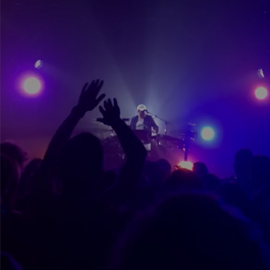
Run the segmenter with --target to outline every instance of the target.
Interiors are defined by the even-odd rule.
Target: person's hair
[[[90,190],[95,184],[103,170],[103,149],[100,140],[95,136],[89,133],[80,133],[69,140],[64,147],[60,156],[59,161],[58,171],[58,175],[61,180],[63,184],[63,192],[67,192],[67,191],[75,193],[78,192],[89,192]]]
[[[1,154],[1,200],[2,204],[4,202],[10,206],[11,202],[11,200],[15,199],[18,186],[19,182],[19,171],[17,163],[14,161],[9,157],[3,154]]]
[[[168,160],[164,159],[159,159],[157,162],[157,163],[159,166],[162,172],[165,176],[170,174],[171,172],[171,165]]]
[[[147,178],[149,181],[150,185],[154,187],[154,186],[158,186],[161,184],[163,175],[159,165],[157,162],[153,162],[147,161],[145,164],[144,170],[144,174]]]
[[[238,209],[246,216],[250,218],[251,216],[251,202],[247,194],[237,182],[229,181],[231,182],[224,183],[221,188],[220,195],[220,196],[222,200],[226,205],[234,207]]]
[[[139,269],[143,270],[152,269],[206,269],[211,270],[222,269],[254,269],[259,270],[267,268],[258,239],[252,237],[249,233],[249,224],[241,219],[234,216],[222,209],[217,201],[210,197],[198,194],[183,194],[170,198],[162,203],[153,211],[144,216],[141,220],[132,223],[120,245],[120,253],[114,262],[114,269],[123,270],[131,270]]]
[[[201,190],[203,189],[203,185],[201,179],[193,172],[189,170],[180,168],[181,169],[176,170],[170,175],[166,181],[165,185],[166,191],[176,193],[180,191],[191,190]]]
[[[241,149],[237,151],[234,158],[234,168],[237,178],[248,178],[250,174],[250,164],[253,157],[253,154],[251,150],[247,149]]]
[[[5,143],[1,143],[1,153],[2,153],[9,157],[16,162],[21,168],[23,165],[23,164],[27,159],[27,153],[20,147],[14,143],[10,142],[3,142]]]
[[[193,165],[193,171],[197,176],[201,178],[205,177],[208,173],[208,169],[206,165],[204,163],[200,162],[195,162]]]

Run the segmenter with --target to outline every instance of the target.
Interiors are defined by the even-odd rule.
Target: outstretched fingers
[[[104,85],[104,81],[102,80],[101,80],[98,86],[99,90],[100,92],[100,90],[103,86]]]
[[[103,106],[105,109],[106,111],[108,108],[108,101],[105,100]]]
[[[92,89],[95,85],[95,80],[93,80],[90,84],[87,89],[88,90]]]
[[[114,98],[113,101],[114,107],[118,107],[118,103],[116,98]]]
[[[86,91],[88,87],[88,82],[86,83],[85,84],[82,89],[82,93],[86,92]]]
[[[97,95],[103,86],[104,82],[103,80],[102,80],[96,80],[95,83],[95,87],[96,93]]]
[[[97,95],[101,89],[104,83],[104,81],[97,79],[99,80],[93,80],[89,86],[88,86],[87,90],[91,92],[96,94]]]
[[[104,116],[105,112],[105,111],[102,106],[99,106],[100,113]],[[104,103],[105,103],[105,102],[104,101]]]
[[[106,95],[104,94],[103,94],[99,96],[96,101],[96,105],[97,105],[104,99]]]
[[[108,107],[111,108],[112,106],[112,102],[110,98],[108,100]]]

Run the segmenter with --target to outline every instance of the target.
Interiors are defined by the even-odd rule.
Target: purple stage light
[[[35,95],[39,94],[42,88],[42,84],[40,80],[36,77],[32,76],[30,77],[26,77],[23,81],[22,87],[24,92],[29,95]]]
[[[255,97],[260,100],[264,100],[268,95],[267,89],[264,87],[258,87],[255,91]]]
[[[212,140],[214,138],[215,134],[214,130],[210,127],[204,127],[201,132],[201,138],[202,136],[203,140],[208,141]]]

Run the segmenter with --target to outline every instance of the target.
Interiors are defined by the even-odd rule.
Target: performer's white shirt
[[[136,130],[143,130],[144,128],[144,119],[140,118],[138,118],[138,120],[136,124]],[[151,149],[151,143],[147,143],[149,144],[144,144],[145,147],[147,151],[150,151]]]
[[[140,118],[138,118],[138,120],[136,124],[136,130],[143,130],[144,128],[144,119]]]

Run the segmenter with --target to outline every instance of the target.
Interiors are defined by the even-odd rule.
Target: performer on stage
[[[131,121],[130,125],[131,129],[136,130],[144,130],[148,131],[150,136],[151,136],[152,130],[154,130],[156,134],[157,133],[158,133],[159,128],[156,124],[153,118],[149,115],[147,115],[147,108],[145,105],[141,104],[142,105],[138,105],[137,109],[138,115],[132,118]],[[143,141],[144,144],[147,150],[150,151],[151,149],[151,142],[149,137],[147,140]]]

